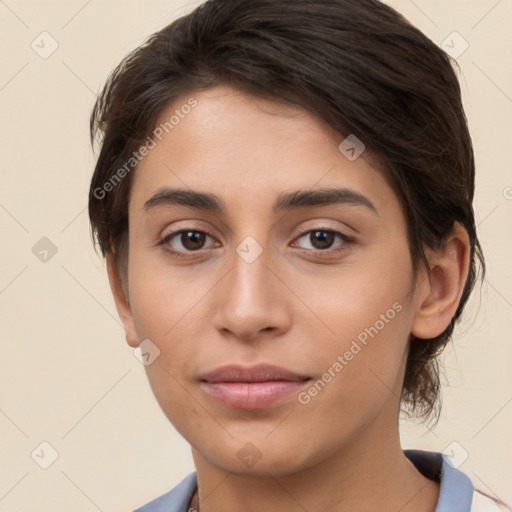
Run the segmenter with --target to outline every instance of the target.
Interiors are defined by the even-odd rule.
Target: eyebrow
[[[356,191],[346,188],[324,188],[312,190],[299,190],[280,194],[273,205],[273,209],[275,213],[316,206],[325,206],[339,204],[345,204],[365,207],[374,214],[378,215],[377,209],[368,198]],[[222,214],[227,211],[225,202],[220,198],[210,193],[201,192],[187,189],[163,187],[157,190],[155,194],[144,203],[144,211],[149,211],[161,206],[172,205],[181,205],[204,211],[208,211]]]

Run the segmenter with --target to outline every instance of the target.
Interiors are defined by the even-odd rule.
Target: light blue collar
[[[133,512],[188,512],[188,506],[193,495],[197,489],[197,476],[196,472],[193,472],[188,475],[175,487],[171,490],[140,508]]]
[[[453,467],[447,455],[437,452],[430,452],[418,450],[404,450],[404,453],[415,466],[421,472],[428,477],[432,474],[432,470],[439,475],[440,483],[440,493],[438,502],[435,512],[470,512],[474,491],[474,487],[468,476],[461,471]]]

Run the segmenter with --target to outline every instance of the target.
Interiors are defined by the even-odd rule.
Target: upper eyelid
[[[315,231],[324,231],[333,232],[339,234],[341,234],[348,237],[350,235],[348,235],[342,230],[338,228],[330,227],[323,225],[325,226],[319,225],[321,226],[310,227],[306,227],[302,229],[300,229],[298,234],[296,235],[299,236],[299,237],[307,233]]]
[[[307,227],[301,228],[295,236],[302,236],[302,235],[312,231],[320,231],[322,230],[342,234],[348,237],[350,236],[341,229],[324,225],[318,225],[320,226]],[[181,228],[174,229],[168,233],[159,237],[163,238],[171,236],[187,231],[200,232],[212,237],[212,238],[216,238],[215,235],[211,234],[210,230],[199,227],[195,227],[185,226]]]

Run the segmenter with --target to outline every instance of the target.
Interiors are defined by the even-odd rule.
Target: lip
[[[260,364],[249,367],[245,367],[240,365],[230,364],[218,368],[200,376],[200,380],[211,383],[226,382],[243,382],[247,383],[254,382],[263,382],[276,380],[281,381],[302,381],[310,377],[296,373],[274,365]]]
[[[227,365],[204,374],[200,378],[200,386],[209,396],[227,406],[239,409],[261,409],[269,407],[298,392],[311,378],[273,365],[260,364],[252,367],[245,367],[238,365]]]

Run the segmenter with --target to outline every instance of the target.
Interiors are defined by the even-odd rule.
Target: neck
[[[371,443],[371,431],[363,439],[355,440],[319,463],[295,472],[277,475],[265,470],[263,475],[239,474],[223,470],[213,465],[193,449],[193,455],[196,466],[200,499],[195,508],[201,512],[238,512],[246,510],[264,510],[268,512],[295,512],[299,510],[321,510],[325,512],[372,512],[376,510],[383,512],[434,512],[439,498],[439,484],[423,476],[407,458],[400,447],[398,435]]]

